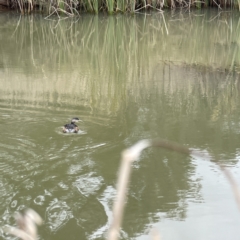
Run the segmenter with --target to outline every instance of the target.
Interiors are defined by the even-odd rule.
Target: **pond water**
[[[240,88],[239,71],[240,21],[238,12],[221,12],[213,11],[176,12],[109,16],[83,15],[75,19],[44,19],[40,14],[22,17],[17,14],[0,13],[0,169],[0,226],[14,225],[14,212],[29,207],[35,210],[42,216],[44,223],[39,229],[39,239],[104,239],[111,217],[121,151],[142,139],[164,138],[195,149],[207,155],[204,159],[179,154],[160,149],[148,149],[143,152],[139,160],[133,163],[133,168],[121,234],[121,239],[151,239],[152,228],[158,230],[163,240],[187,239],[239,239],[240,215],[229,183],[212,160],[217,159],[228,167],[239,183],[240,135]],[[78,117],[83,120],[78,124],[81,130],[78,134],[62,134],[61,127],[73,117]],[[1,232],[1,240],[14,238]]]

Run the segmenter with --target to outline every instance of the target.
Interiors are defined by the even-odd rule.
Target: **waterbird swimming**
[[[78,133],[79,129],[77,125],[74,123],[78,123],[76,122],[81,121],[79,118],[75,117],[76,118],[72,118],[71,123],[65,124],[63,127],[63,133]]]

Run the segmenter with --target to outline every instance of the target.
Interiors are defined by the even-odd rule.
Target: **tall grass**
[[[121,1],[117,1],[116,5],[117,7],[116,6],[116,11],[118,11],[125,12],[127,8],[127,0],[123,0]]]
[[[114,0],[106,0],[108,12],[111,14],[113,13],[114,9]]]
[[[28,0],[2,0],[5,5],[14,8],[18,8],[22,14],[31,12],[35,9],[47,12],[50,10],[50,13],[64,12],[65,13],[71,13],[70,16],[78,14],[84,12],[88,12],[97,13],[101,11],[105,11],[111,14],[118,12],[131,12],[133,13],[140,10],[146,10],[153,9],[161,11],[164,5],[164,8],[187,8],[194,7],[199,9],[205,7],[217,7],[218,9],[231,8],[236,8],[240,9],[240,0],[175,0],[60,0],[62,1],[56,0],[34,0],[36,1]]]

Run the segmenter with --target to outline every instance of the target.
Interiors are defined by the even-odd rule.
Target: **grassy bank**
[[[197,0],[51,0],[53,1],[47,0],[0,0],[0,5],[4,5],[12,9],[18,9],[22,14],[29,13],[36,11],[40,11],[46,13],[50,15],[54,13],[59,14],[63,13],[69,16],[74,16],[84,12],[98,13],[99,12],[106,12],[110,14],[121,12],[123,13],[128,12],[135,13],[144,10],[151,10],[162,11],[163,8],[172,8],[170,9],[179,8],[198,8],[217,7],[218,9],[231,8],[236,8],[240,9],[240,0],[205,0],[201,1]]]

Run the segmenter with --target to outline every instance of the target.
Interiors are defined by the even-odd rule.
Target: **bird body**
[[[63,127],[63,133],[78,133],[79,129],[77,125],[75,123],[81,120],[78,119],[80,118],[73,118],[71,121],[71,123],[65,124]]]

